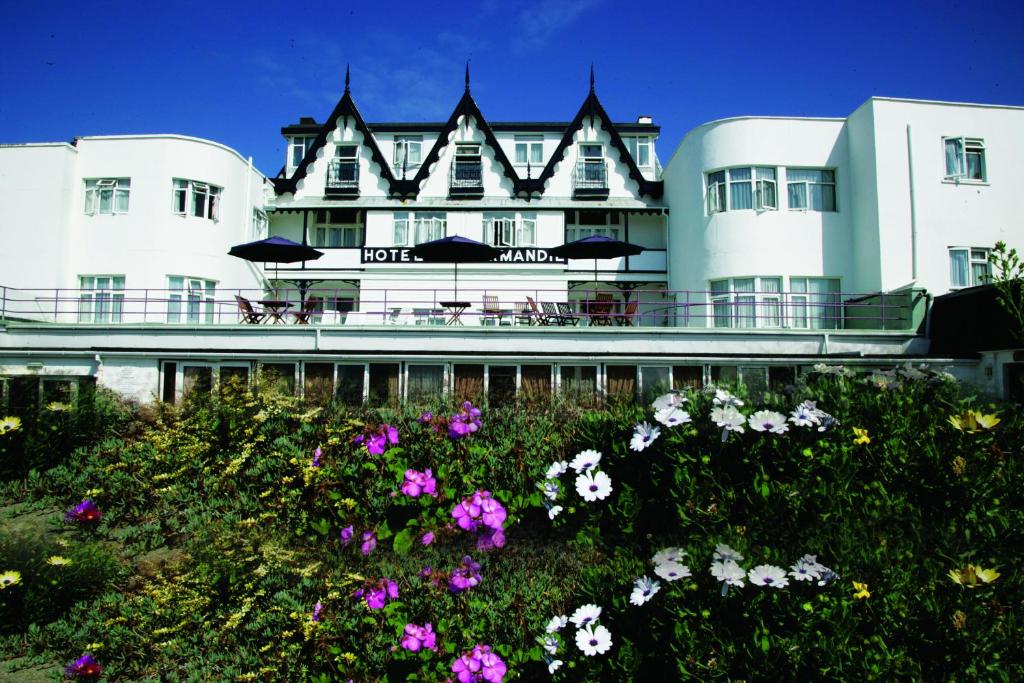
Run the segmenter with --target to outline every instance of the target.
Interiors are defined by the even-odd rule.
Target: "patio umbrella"
[[[319,259],[323,253],[307,245],[300,244],[279,236],[275,236],[260,240],[231,247],[229,254],[252,262],[275,262],[275,279],[277,279],[277,263],[291,263]],[[300,301],[304,304],[306,291],[314,281],[306,279],[287,281],[298,285],[300,290]]]
[[[417,245],[410,250],[410,254],[426,262],[437,263],[454,263],[454,298],[458,300],[458,264],[462,263],[491,261],[502,253],[500,249],[491,246],[462,236],[450,236]]]
[[[547,250],[549,254],[557,257],[575,259],[594,258],[594,281],[597,282],[597,259],[613,258],[640,254],[645,249],[641,246],[599,235],[593,235],[588,237],[561,245]]]

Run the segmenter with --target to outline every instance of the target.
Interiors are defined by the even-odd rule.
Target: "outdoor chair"
[[[580,320],[570,304],[566,302],[558,302],[557,306],[562,322],[559,324],[574,326],[579,326]]]
[[[483,303],[481,309],[480,324],[485,325],[490,321],[498,325],[501,324],[507,312],[500,308],[498,297],[494,295],[483,295]]]
[[[322,299],[319,297],[309,297],[303,304],[299,311],[292,312],[295,324],[303,324],[308,325],[312,316],[320,314],[320,306]]]
[[[252,324],[260,324],[266,317],[266,313],[254,309],[250,301],[246,298],[236,294],[235,297],[243,323]]]
[[[615,316],[616,323],[620,326],[634,326],[638,305],[638,303],[635,299],[627,303],[622,314]]]
[[[566,322],[562,315],[561,315],[553,302],[541,302],[543,313],[547,321],[548,322],[543,324],[554,324],[560,326],[564,326]]]
[[[606,326],[612,324],[612,313],[614,302],[614,296],[609,293],[597,293],[596,301],[591,301],[588,306],[589,324],[592,326]]]
[[[527,302],[514,302],[514,323],[517,325],[532,325],[534,318],[530,310],[530,304]]]
[[[537,304],[531,296],[526,296],[527,302],[530,308],[530,313],[539,325],[550,325],[552,321],[538,308]]]

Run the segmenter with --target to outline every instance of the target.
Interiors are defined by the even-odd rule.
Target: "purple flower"
[[[412,623],[408,623],[405,627],[401,645],[403,648],[412,652],[417,652],[423,648],[434,650],[436,651],[436,635],[432,630],[432,625],[428,622],[422,627]]]
[[[461,411],[449,417],[449,437],[454,440],[458,440],[468,435],[477,431],[481,425],[480,417],[481,413],[480,409],[475,407],[467,400],[463,405]]]
[[[393,600],[398,598],[399,594],[397,582],[391,579],[387,579],[385,584],[388,597]]]
[[[364,434],[358,435],[353,439],[353,445],[364,445],[368,453],[372,455],[379,455],[383,454],[389,444],[393,445],[399,443],[399,434],[397,428],[387,424],[383,424],[375,429],[368,429]]]
[[[65,668],[65,675],[70,678],[95,679],[99,677],[102,672],[102,668],[94,657],[87,652]]]
[[[398,598],[399,594],[397,583],[390,579],[383,578],[367,584],[365,588],[359,590],[354,593],[354,597],[358,598],[364,598],[367,604],[370,609],[379,609],[383,608],[388,600],[394,600]]]
[[[343,546],[347,546],[352,541],[354,534],[354,529],[352,525],[349,525],[341,530],[340,535],[340,541]]]
[[[383,428],[386,434],[387,440],[389,445],[394,445],[399,443],[399,434],[397,428],[389,425],[383,425]]]
[[[366,600],[367,606],[371,609],[380,609],[385,606],[386,598],[386,591],[382,586],[377,588],[371,589],[366,592]]]
[[[489,491],[478,490],[470,497],[464,499],[453,508],[452,515],[460,528],[469,531],[475,530],[481,524],[496,530],[502,530],[504,521],[507,516],[506,511],[499,501],[493,498]]]
[[[483,646],[481,649],[480,659],[482,667],[482,672],[484,680],[490,683],[502,683],[503,677],[507,670],[507,666],[496,654],[492,652],[489,646]]]
[[[319,600],[314,606],[312,613],[312,621],[317,622],[321,621],[323,609],[324,609],[322,604]]]
[[[430,423],[433,419],[433,415],[431,411],[426,411],[421,414],[417,420],[421,424],[426,424]]]
[[[375,532],[371,531],[365,531],[362,535],[362,540],[361,551],[364,556],[368,556],[376,547],[377,543],[377,536]]]
[[[88,523],[99,522],[102,517],[102,513],[98,507],[92,500],[87,498],[83,500],[66,512],[65,519],[66,522]]]
[[[480,572],[481,565],[477,562],[476,563],[469,555],[462,557],[462,561],[456,569],[452,571],[449,583],[449,590],[454,593],[458,593],[478,585],[482,579]]]
[[[504,547],[506,542],[504,532],[500,529],[486,528],[481,530],[477,538],[477,549],[483,551],[487,551]]]
[[[433,571],[430,565],[425,565],[418,573],[419,578],[426,578],[432,575]]]
[[[430,495],[436,497],[436,480],[432,475],[431,469],[427,468],[424,472],[420,472],[410,469],[406,470],[401,490],[404,494],[415,498],[423,494]]]
[[[453,662],[451,669],[460,683],[474,683],[480,680],[477,674],[482,667],[482,665],[477,651],[475,647],[471,652],[465,652]]]
[[[488,496],[482,498],[481,503],[482,514],[481,518],[484,524],[489,527],[496,530],[501,530],[503,523],[507,516],[506,510],[503,507],[496,499],[490,497],[489,492],[484,492]]]
[[[311,465],[312,467],[317,468],[321,466],[320,460],[322,455],[322,449],[318,446],[314,452],[314,453]]]
[[[460,683],[477,683],[482,680],[491,683],[502,683],[507,668],[503,661],[491,650],[490,646],[477,644],[471,651],[465,652],[453,662],[451,669]]]
[[[422,545],[427,546],[431,545],[435,539],[435,535],[433,531],[428,531],[422,535],[420,541]]]

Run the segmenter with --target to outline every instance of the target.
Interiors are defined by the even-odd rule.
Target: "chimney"
[[[653,120],[652,116],[648,115],[639,115],[636,122],[638,124],[653,125]]]

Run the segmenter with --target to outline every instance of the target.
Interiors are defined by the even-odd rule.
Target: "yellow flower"
[[[8,416],[0,419],[0,435],[4,434],[8,432],[18,430],[21,426],[21,422],[20,418],[13,416]]]
[[[979,411],[973,410],[968,410],[960,415],[953,415],[948,418],[949,423],[956,429],[961,432],[974,433],[990,430],[1000,423],[1001,419],[994,414],[984,414]]]
[[[854,443],[858,445],[863,444],[868,444],[872,441],[868,435],[868,430],[864,428],[854,427],[852,428],[855,438]]]
[[[954,569],[949,571],[948,576],[957,584],[971,588],[975,588],[984,584],[990,584],[1000,577],[1001,574],[994,569],[986,569],[980,566],[969,564],[964,569]]]
[[[872,596],[868,590],[868,584],[854,581],[852,583],[855,592],[853,596],[856,599],[862,599],[869,598]]]
[[[0,590],[8,588],[21,582],[21,574],[16,571],[6,571],[0,575]]]
[[[72,564],[72,560],[68,558],[62,556],[56,555],[52,555],[47,560],[47,564],[55,566],[63,566],[67,565]]]
[[[70,406],[66,403],[54,401],[47,404],[46,409],[52,412],[64,412],[69,410]]]

